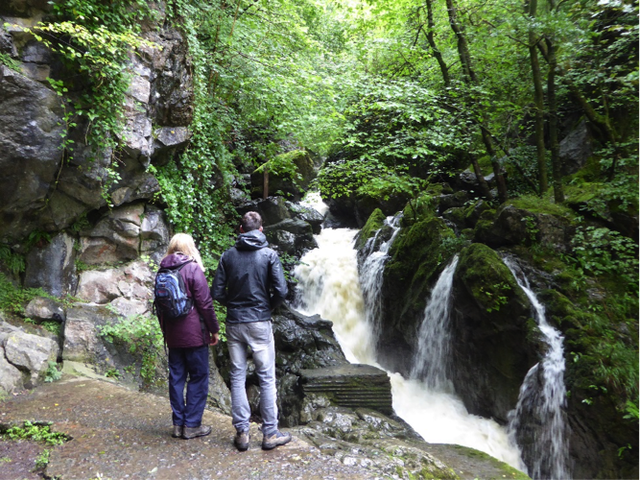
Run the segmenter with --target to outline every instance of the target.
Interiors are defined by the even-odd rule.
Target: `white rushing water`
[[[453,260],[444,270],[437,281],[432,291],[425,307],[423,320],[418,333],[418,346],[414,363],[411,373],[412,378],[422,379],[428,387],[442,391],[453,391],[450,379],[450,354],[451,334],[448,326],[449,322],[449,311],[453,278],[459,257],[455,256]]]
[[[535,310],[535,318],[548,348],[541,362],[535,365],[529,370],[521,387],[515,411],[511,413],[510,430],[514,436],[518,429],[525,413],[538,425],[533,446],[533,464],[531,468],[530,476],[535,479],[544,478],[561,480],[570,478],[568,467],[568,453],[564,415],[564,409],[566,402],[566,389],[564,381],[564,372],[565,368],[563,338],[559,331],[548,324],[544,307],[531,289],[527,279],[517,266],[509,259],[504,259],[504,263],[510,269],[518,284],[526,294]]]
[[[391,228],[393,232],[391,236],[388,240],[381,243],[378,250],[372,252],[382,229],[378,230],[374,236],[368,239],[366,244],[363,250],[369,253],[361,267],[359,275],[365,308],[365,319],[367,324],[371,327],[374,340],[379,337],[379,333],[381,310],[381,299],[382,277],[384,270],[384,266],[389,257],[388,252],[400,229],[399,225],[401,216],[398,215],[394,217],[387,217],[384,222],[385,225]]]
[[[305,314],[318,314],[334,323],[334,332],[349,361],[353,363],[362,363],[380,367],[376,362],[374,328],[368,321],[361,285],[357,269],[356,252],[353,248],[353,239],[357,231],[348,229],[325,229],[316,237],[319,247],[307,253],[295,270],[302,305],[297,307]],[[388,372],[391,380],[394,410],[428,442],[457,444],[478,449],[519,469],[524,470],[518,449],[510,441],[505,429],[492,420],[469,414],[460,400],[452,394],[429,387],[422,381],[414,379],[405,379],[401,374]],[[371,270],[367,275],[378,273]]]

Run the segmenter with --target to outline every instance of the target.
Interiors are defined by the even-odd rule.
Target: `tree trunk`
[[[554,197],[555,202],[559,204],[564,202],[564,195],[562,181],[562,172],[559,154],[558,129],[558,117],[555,79],[557,63],[556,51],[556,47],[552,39],[547,37],[545,41],[547,46],[549,69],[547,81],[547,91],[549,114],[549,137],[552,165]]]
[[[426,33],[427,40],[439,65],[443,78],[444,86],[448,88],[450,85],[449,69],[444,60],[441,53],[437,47],[434,37],[435,24],[433,18],[433,5],[432,0],[426,0],[428,29]]]
[[[539,40],[535,34],[533,28],[529,28],[529,49],[534,89],[535,121],[535,140],[537,152],[537,158],[539,182],[539,192],[541,196],[548,190],[548,186],[546,162],[546,154],[544,140],[544,96],[542,84],[542,78],[537,50],[537,44]],[[537,11],[537,0],[530,0],[528,13],[531,21],[535,19]]]
[[[450,25],[457,38],[457,42],[458,52],[461,63],[465,83],[469,85],[475,85],[477,81],[475,74],[472,67],[472,62],[463,28],[458,22],[457,17],[457,8],[453,0],[446,0]],[[491,137],[486,127],[487,123],[485,114],[482,110],[482,107],[475,101],[475,107],[481,114],[481,119],[480,126],[482,139],[490,159],[495,177],[500,202],[505,202],[508,198],[505,178],[502,172],[501,166],[496,156]]]
[[[269,179],[268,166],[265,165],[263,172],[263,200],[268,198],[269,190]]]

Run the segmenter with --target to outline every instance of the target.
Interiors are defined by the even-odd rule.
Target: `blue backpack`
[[[154,304],[163,318],[172,319],[177,319],[186,315],[190,311],[193,306],[193,300],[187,296],[184,281],[180,271],[188,262],[176,268],[160,268],[156,276],[154,291],[155,299]]]

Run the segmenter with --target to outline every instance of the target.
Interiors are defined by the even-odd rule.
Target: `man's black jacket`
[[[267,321],[271,319],[271,311],[282,304],[288,292],[287,284],[284,275],[282,265],[276,252],[269,248],[266,238],[260,230],[254,230],[240,234],[235,245],[223,253],[216,272],[211,292],[213,298],[227,307],[227,323],[240,323],[262,321]]]

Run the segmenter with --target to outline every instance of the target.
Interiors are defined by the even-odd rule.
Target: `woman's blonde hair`
[[[166,255],[167,256],[179,252],[195,260],[202,270],[205,271],[205,269],[199,252],[191,235],[184,233],[179,233],[174,235],[170,241]]]

